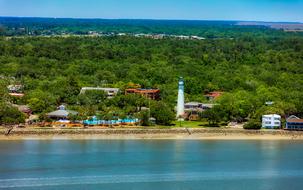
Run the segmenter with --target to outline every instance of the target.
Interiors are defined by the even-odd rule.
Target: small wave
[[[63,177],[43,178],[32,178],[10,179],[0,179],[0,188],[16,188],[35,187],[58,186],[72,185],[101,184],[107,184],[130,183],[153,182],[196,181],[219,180],[232,180],[255,179],[280,178],[303,177],[303,171],[285,171],[281,172],[273,171],[259,171],[257,172],[221,172],[187,173],[179,173],[157,174],[135,175],[116,175],[94,176]]]

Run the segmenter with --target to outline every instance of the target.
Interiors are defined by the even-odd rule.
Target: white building
[[[270,115],[263,115],[262,118],[262,128],[271,129],[280,128],[281,126],[281,116],[276,114],[272,114]]]
[[[112,98],[117,95],[118,91],[119,93],[119,88],[107,88],[91,87],[83,87],[80,92],[80,94],[82,94],[86,92],[87,91],[104,91],[107,95],[108,98]]]

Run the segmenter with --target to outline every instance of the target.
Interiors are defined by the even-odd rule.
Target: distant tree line
[[[235,38],[248,36],[259,37],[265,36],[269,37],[276,36],[274,37],[291,36],[302,36],[302,33],[287,33],[280,30],[272,29],[268,27],[255,25],[255,26],[238,25],[238,21],[205,21],[163,20],[146,20],[142,19],[138,20],[134,19],[76,19],[54,18],[26,18],[0,17],[0,35],[11,36],[24,36],[28,35],[32,36],[47,35],[53,35],[72,34],[81,35],[88,34],[91,32],[96,32],[106,34],[117,33],[125,33],[136,34],[140,33],[151,34],[186,35],[194,35],[210,39],[223,38]]]

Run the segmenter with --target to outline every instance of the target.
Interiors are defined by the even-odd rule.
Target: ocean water
[[[160,140],[81,140],[77,141],[57,140],[38,141],[34,140],[26,140],[24,141],[0,141],[0,189],[98,189],[115,190],[119,189],[150,190],[167,190],[190,189],[217,190],[221,189],[228,190],[280,190],[303,189],[303,141],[236,141]]]

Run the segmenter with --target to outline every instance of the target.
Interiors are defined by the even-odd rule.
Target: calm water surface
[[[148,190],[163,189],[167,190],[188,189],[209,189],[214,190],[223,189],[237,190],[235,189],[268,190],[303,189],[303,141],[207,141],[157,140],[100,140],[66,141],[59,140],[43,141],[25,140],[27,141],[0,141],[0,189],[120,189],[140,189]]]

